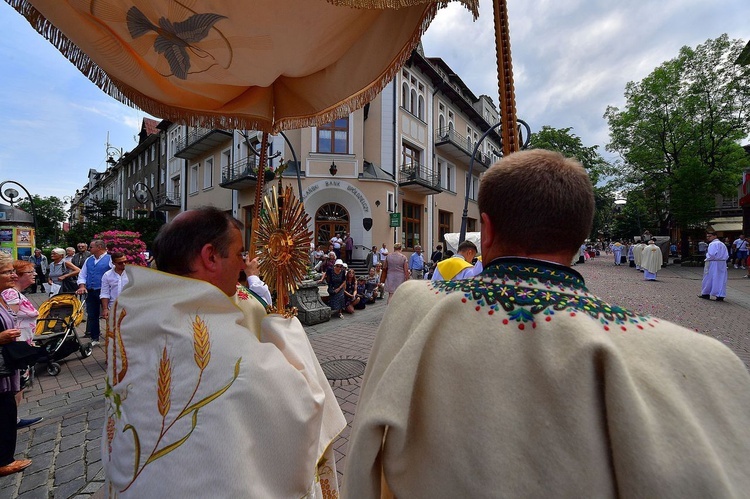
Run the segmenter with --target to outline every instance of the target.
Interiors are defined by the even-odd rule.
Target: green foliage
[[[41,197],[38,195],[33,195],[32,197],[35,210],[32,211],[29,199],[25,198],[18,202],[18,207],[24,211],[32,215],[35,213],[38,232],[36,236],[37,246],[49,246],[58,244],[62,239],[62,234],[61,225],[67,218],[67,214],[64,209],[64,204],[62,200],[54,196],[46,197]]]
[[[659,229],[654,233],[664,233],[671,224],[678,223],[684,228],[706,222],[714,205],[715,194],[732,194],[741,177],[745,156],[739,143],[750,134],[750,68],[733,65],[745,42],[722,36],[693,48],[683,47],[676,58],[662,64],[640,82],[626,84],[624,109],[609,106],[605,114],[610,130],[611,141],[606,149],[620,154],[626,164],[617,177],[619,181],[642,193],[647,218],[654,219]]]

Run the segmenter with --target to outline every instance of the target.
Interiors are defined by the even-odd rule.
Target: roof
[[[160,122],[158,121],[143,117],[141,130],[139,133],[139,143],[144,141],[148,137],[159,133],[158,125],[159,127]]]

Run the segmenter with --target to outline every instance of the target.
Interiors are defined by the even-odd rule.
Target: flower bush
[[[139,239],[141,234],[138,232],[113,230],[99,233],[94,236],[95,239],[101,239],[106,243],[110,253],[121,252],[126,256],[128,263],[142,266],[146,266],[146,261],[145,256],[146,246],[144,242]]]

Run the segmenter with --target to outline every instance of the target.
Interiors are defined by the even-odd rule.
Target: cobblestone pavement
[[[61,363],[63,371],[56,377],[51,377],[41,368],[33,388],[25,393],[25,400],[18,410],[21,417],[44,416],[44,421],[30,428],[19,430],[16,456],[33,458],[33,465],[22,473],[0,478],[0,498],[87,498],[97,494],[103,483],[100,444],[103,424],[104,350],[97,346],[92,356],[84,360],[74,353]],[[606,300],[640,313],[653,315],[680,324],[724,342],[750,367],[750,279],[742,278],[746,271],[730,269],[726,302],[707,301],[698,298],[703,269],[670,265],[660,271],[656,282],[645,282],[641,274],[628,266],[614,266],[610,257],[601,256],[575,267],[584,277],[590,291]],[[366,362],[385,308],[385,300],[380,300],[363,311],[305,329],[324,368],[328,361],[345,359]],[[361,376],[355,368],[348,378],[345,373],[331,384],[349,425],[334,443],[338,471],[342,482],[345,470],[345,459],[351,426],[359,395]],[[30,295],[31,299],[40,305],[43,295]],[[350,366],[357,366],[358,362],[346,362]]]

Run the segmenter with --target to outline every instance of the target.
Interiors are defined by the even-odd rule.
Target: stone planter
[[[290,296],[290,302],[292,306],[297,307],[298,311],[297,317],[303,325],[312,325],[322,323],[330,320],[331,314],[331,310],[329,306],[322,302],[319,295],[319,289],[317,281],[313,280],[304,280],[298,285],[298,289],[296,293]]]

